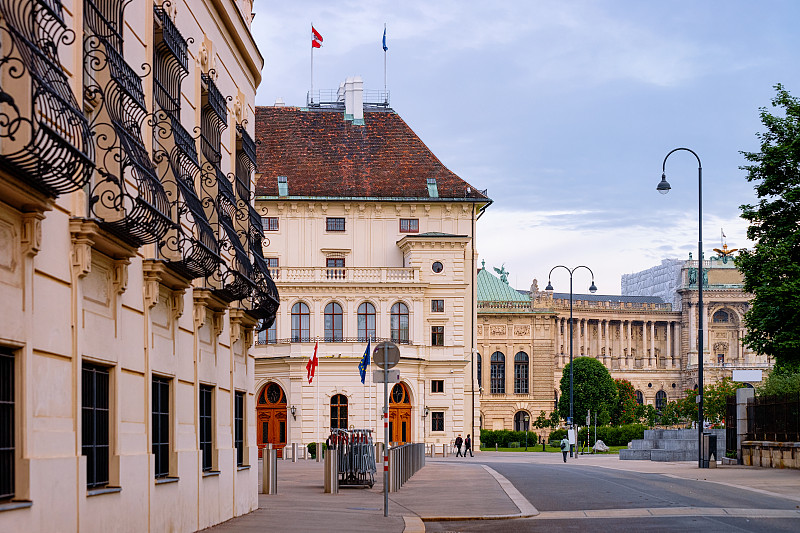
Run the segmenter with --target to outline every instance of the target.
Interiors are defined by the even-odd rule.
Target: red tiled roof
[[[277,176],[287,176],[289,196],[316,197],[405,198],[429,198],[426,178],[436,178],[440,199],[468,198],[479,201],[487,198],[444,166],[395,111],[364,111],[364,125],[355,125],[344,119],[343,112],[331,110],[305,110],[294,107],[256,107],[255,139],[257,143],[257,168],[261,176],[256,185],[257,196],[278,197]]]

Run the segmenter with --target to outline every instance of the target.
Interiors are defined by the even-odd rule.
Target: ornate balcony
[[[159,24],[156,29],[155,35],[154,76],[154,96],[161,109],[176,117],[180,110],[180,90],[182,81],[188,74],[188,55],[187,42],[180,33],[168,14],[162,7],[154,6],[155,16]]]
[[[88,123],[72,91],[58,56],[58,44],[74,40],[74,33],[65,27],[60,0],[0,0],[0,122],[0,167],[48,196],[56,196],[82,189],[89,180],[94,166],[93,147]]]
[[[270,270],[273,279],[283,283],[311,283],[315,282],[354,283],[419,283],[419,270],[415,268],[367,267],[348,267],[338,268],[316,267],[281,267]]]

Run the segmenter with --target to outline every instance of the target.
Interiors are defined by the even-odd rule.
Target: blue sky
[[[366,89],[383,89],[382,25],[388,24],[388,83],[393,107],[447,167],[479,189],[486,189],[494,202],[478,224],[477,248],[487,267],[504,265],[515,288],[528,288],[535,277],[544,287],[549,269],[557,264],[590,266],[600,293],[619,294],[620,275],[659,264],[663,257],[684,258],[697,249],[697,161],[687,152],[674,153],[667,162],[667,176],[674,189],[666,197],[655,193],[664,156],[681,145],[696,150],[703,164],[704,248],[708,257],[719,244],[723,227],[730,247],[746,247],[746,223],[739,218],[739,205],[755,201],[752,185],[745,180],[740,151],[758,150],[759,107],[769,106],[777,82],[800,97],[800,71],[798,67],[800,3],[793,0],[617,1],[424,1],[340,0],[279,2],[255,0],[253,31],[266,63],[256,103],[270,106],[279,96],[289,105],[304,105],[310,84],[310,22],[324,36],[324,47],[314,54],[314,89],[335,89],[348,75],[362,75]],[[557,291],[569,288],[565,272],[552,276]],[[583,270],[575,279],[576,292],[590,281]]]

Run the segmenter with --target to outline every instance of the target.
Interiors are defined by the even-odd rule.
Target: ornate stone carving
[[[127,288],[128,282],[128,265],[130,264],[130,260],[126,259],[122,259],[113,262],[112,283],[114,290],[117,295],[123,294]]]
[[[494,325],[490,326],[490,335],[495,336],[499,336],[506,335],[506,326],[504,325]]]
[[[477,328],[477,335],[483,335],[483,327],[482,325],[478,325]]]
[[[22,233],[20,241],[22,245],[22,252],[27,256],[35,256],[41,248],[42,232],[41,222],[45,217],[43,213],[35,212],[23,213],[22,220]]]
[[[518,325],[514,326],[514,335],[517,336],[526,336],[530,335],[530,326],[528,325]]]

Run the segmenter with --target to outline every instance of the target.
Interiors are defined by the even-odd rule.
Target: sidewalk
[[[233,519],[208,530],[214,533],[279,531],[286,532],[340,531],[359,532],[424,532],[423,519],[450,520],[460,518],[506,518],[536,515],[536,510],[501,476],[499,482],[489,469],[468,460],[436,459],[427,458],[426,466],[418,472],[397,492],[389,494],[389,517],[383,517],[382,469],[377,472],[374,488],[369,489],[340,487],[339,494],[324,494],[323,489],[323,463],[310,460],[278,461],[278,495],[259,495],[259,509],[245,516]]]
[[[323,463],[309,460],[278,461],[278,495],[259,495],[259,510],[209,529],[212,533],[262,531],[308,532],[345,530],[355,532],[424,532],[424,521],[515,518],[536,516],[538,511],[504,478],[491,469],[468,459],[450,457],[446,458],[426,458],[426,466],[412,477],[399,491],[389,495],[389,517],[383,517],[382,469],[377,472],[374,488],[340,488],[339,494],[324,494],[323,489]],[[656,474],[722,484],[800,502],[800,471],[751,467],[719,466],[715,469],[698,469],[695,462],[660,463],[649,461],[620,461],[617,455],[583,455],[568,461],[572,465]],[[558,464],[562,462],[561,455],[554,453],[519,453],[481,452],[475,457],[490,462],[515,463]]]

